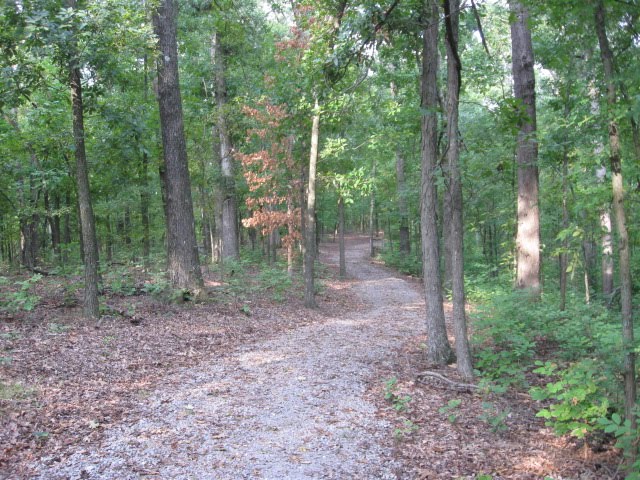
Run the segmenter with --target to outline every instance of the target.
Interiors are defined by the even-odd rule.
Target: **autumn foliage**
[[[296,207],[296,195],[300,192],[301,181],[293,174],[295,165],[293,154],[294,138],[281,130],[282,123],[289,116],[284,106],[272,104],[267,100],[261,100],[255,108],[247,106],[243,106],[243,112],[256,126],[247,130],[247,144],[254,147],[255,151],[251,153],[237,153],[236,157],[241,163],[243,175],[250,191],[245,201],[251,216],[243,220],[243,226],[257,228],[265,236],[282,227],[287,227],[287,233],[282,239],[284,247],[291,248],[300,237],[300,209]]]

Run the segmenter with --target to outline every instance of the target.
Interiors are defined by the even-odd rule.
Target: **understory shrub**
[[[34,291],[34,287],[42,278],[41,274],[36,274],[31,277],[21,281],[12,282],[8,279],[4,277],[0,277],[0,287],[4,287],[0,291],[0,311],[4,311],[10,313],[14,313],[20,311],[30,311],[37,306],[40,298]]]
[[[422,273],[422,268],[421,259],[416,254],[412,253],[408,254],[400,252],[396,250],[387,249],[382,252],[380,256],[386,265],[399,271],[405,274],[421,277]]]
[[[624,423],[616,421],[624,410],[623,406],[622,363],[624,350],[622,345],[619,313],[595,301],[588,305],[575,298],[569,298],[564,312],[557,309],[557,298],[547,294],[538,302],[532,302],[525,292],[509,292],[494,297],[471,314],[474,334],[473,341],[478,372],[484,381],[503,386],[527,387],[532,374],[538,375],[535,383],[542,383],[529,389],[531,397],[540,403],[539,415],[558,434],[569,434],[578,438],[585,438],[596,432],[614,433],[631,445],[629,438],[638,438],[638,432],[629,432]],[[618,441],[622,449],[626,446]]]

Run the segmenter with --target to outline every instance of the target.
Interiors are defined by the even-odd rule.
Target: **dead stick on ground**
[[[417,374],[417,378],[429,376],[430,377],[434,377],[447,383],[457,388],[464,389],[474,390],[480,388],[476,385],[472,384],[461,383],[453,381],[438,373],[430,371],[425,371]]]

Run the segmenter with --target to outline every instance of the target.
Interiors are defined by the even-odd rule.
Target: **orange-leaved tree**
[[[300,180],[293,175],[295,164],[293,156],[294,137],[286,132],[283,123],[289,116],[284,106],[273,104],[263,98],[255,107],[243,106],[243,112],[254,125],[247,132],[247,143],[254,152],[248,153],[237,153],[236,156],[241,163],[243,175],[247,184],[249,191],[245,201],[251,216],[243,220],[243,225],[248,228],[254,228],[260,231],[262,235],[270,239],[270,243],[275,253],[274,233],[285,227],[287,232],[282,238],[282,243],[287,251],[287,268],[290,276],[293,272],[294,246],[301,239],[300,228],[300,208],[296,206],[296,195],[300,188]]]

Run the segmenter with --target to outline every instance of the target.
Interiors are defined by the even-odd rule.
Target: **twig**
[[[423,377],[433,377],[438,379],[454,387],[459,389],[474,390],[480,388],[474,384],[469,384],[457,382],[453,381],[438,373],[430,371],[425,371],[418,374],[417,375],[418,378]],[[425,383],[424,381],[420,383]]]

